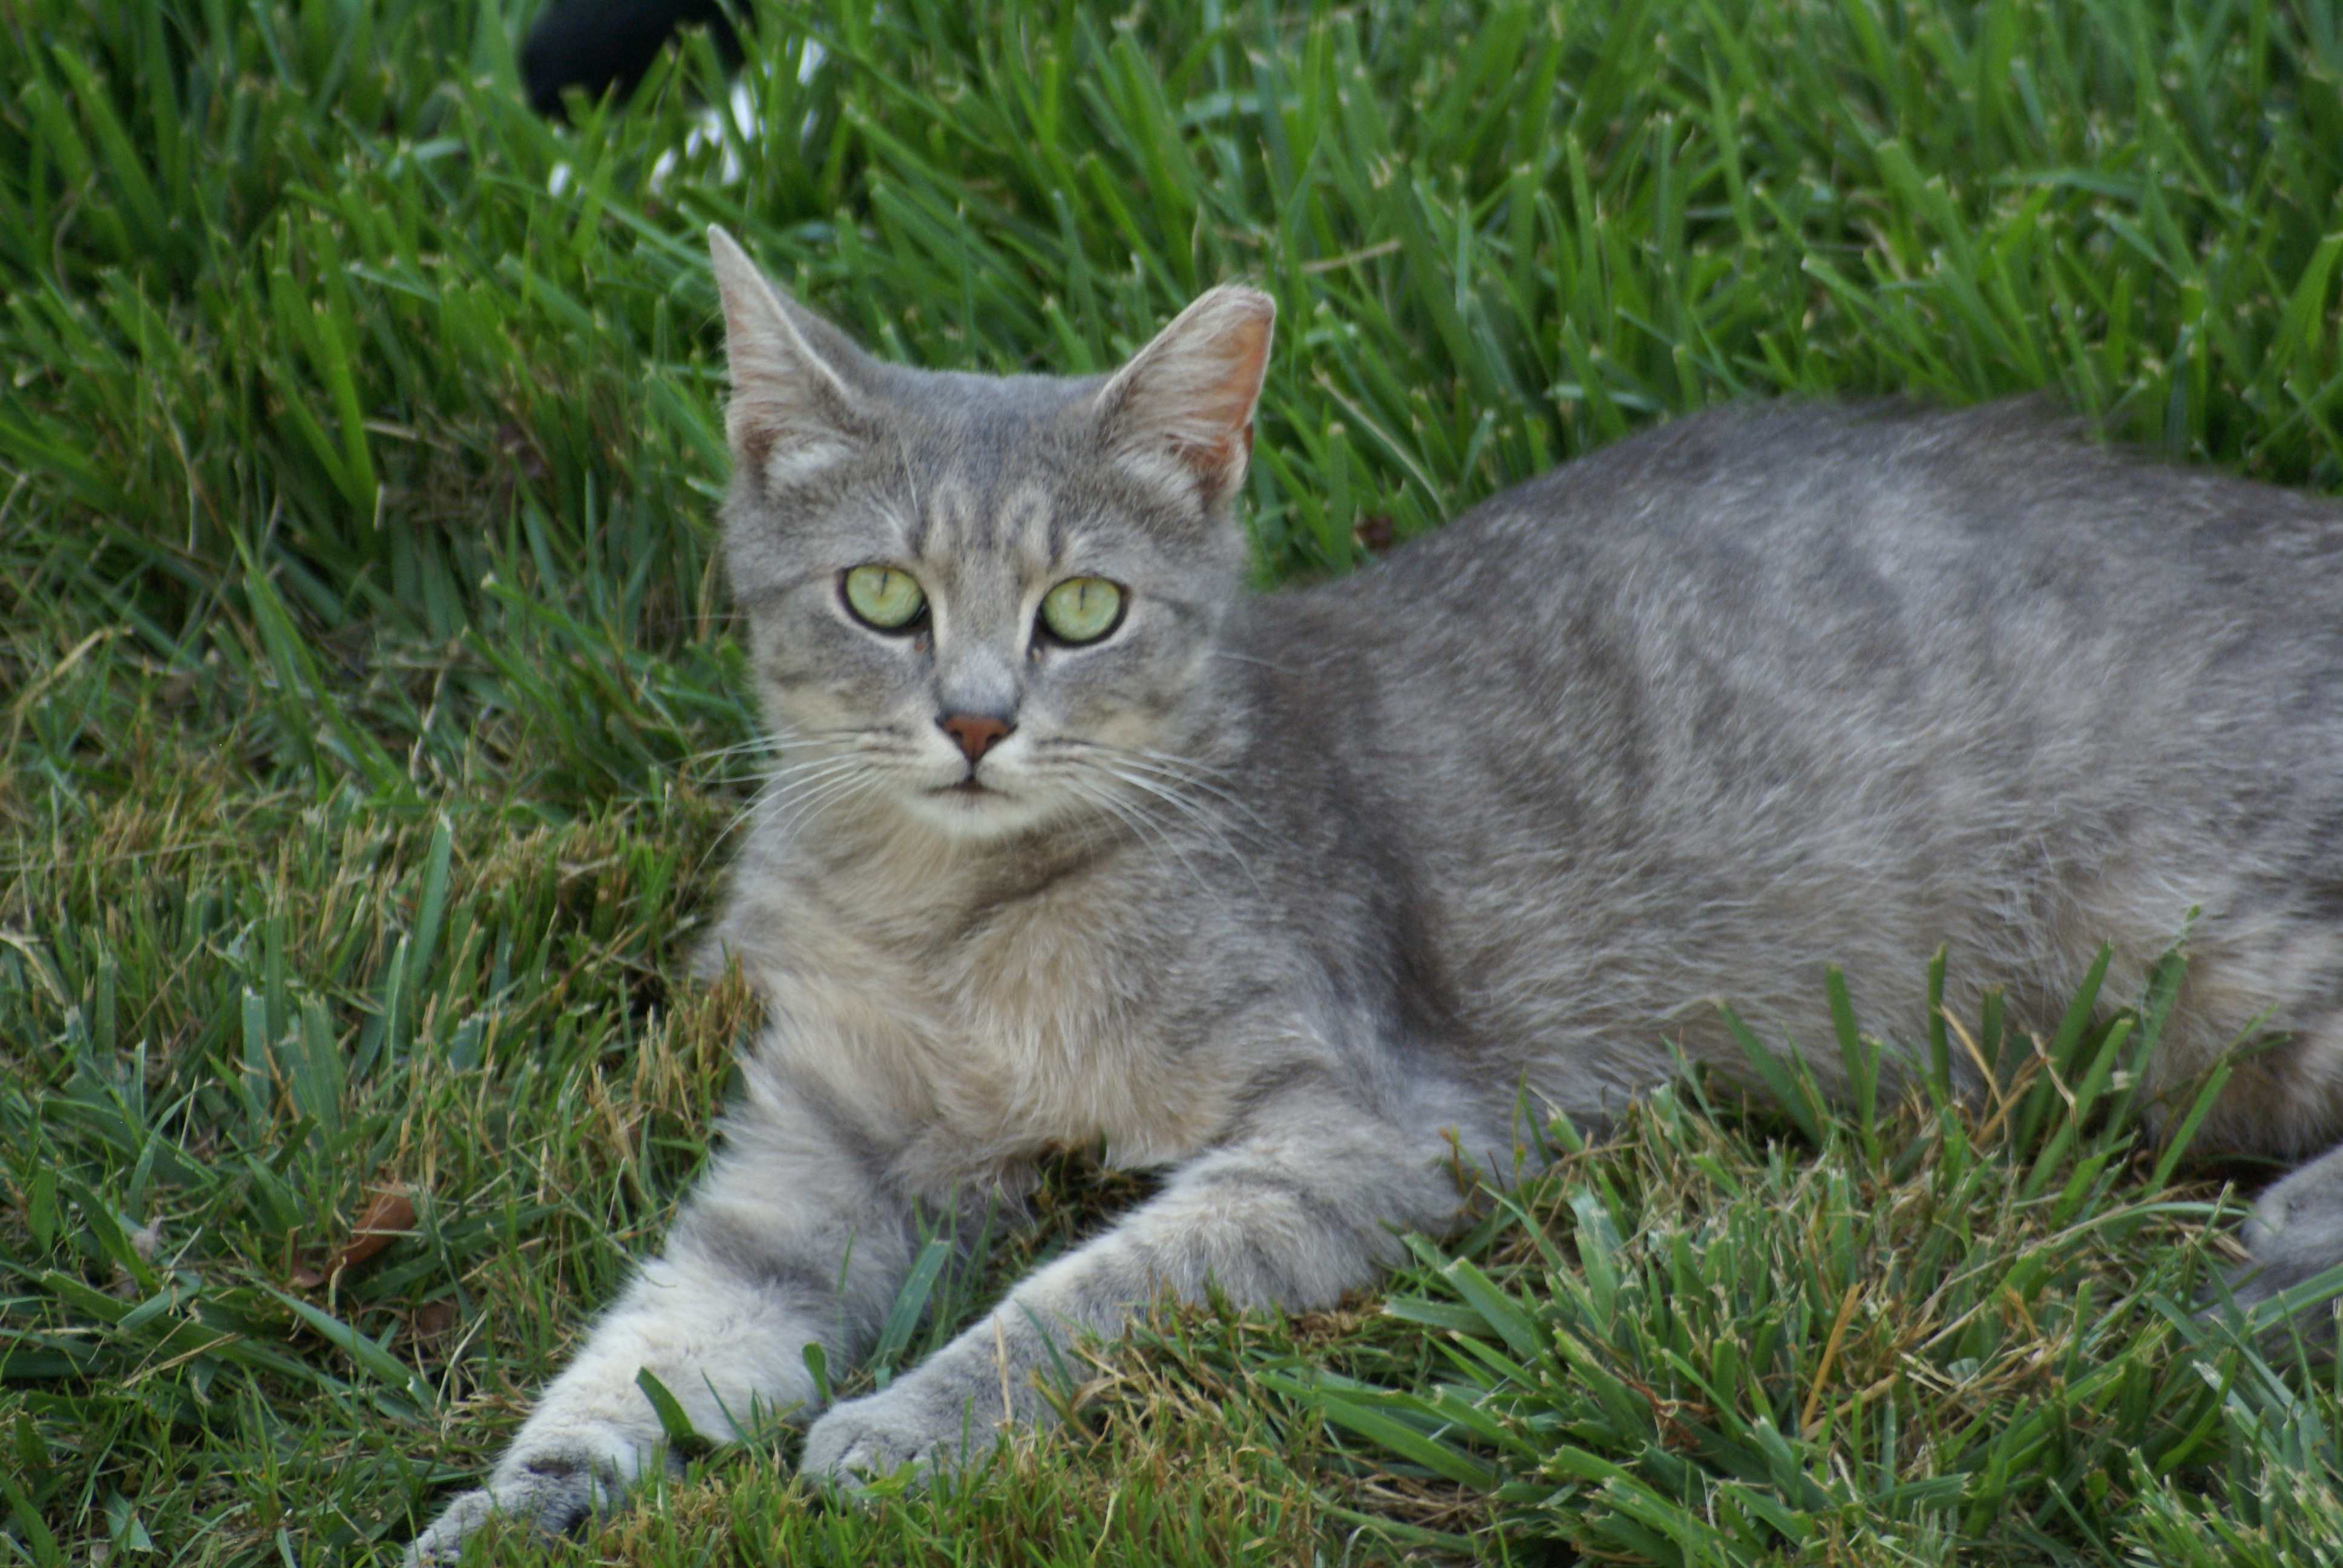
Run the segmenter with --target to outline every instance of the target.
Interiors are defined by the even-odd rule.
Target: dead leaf
[[[381,1186],[368,1190],[367,1201],[347,1241],[321,1264],[306,1256],[289,1261],[287,1276],[292,1284],[303,1290],[317,1290],[345,1271],[368,1261],[413,1228],[417,1213],[408,1190],[403,1186]]]
[[[452,1300],[443,1298],[427,1302],[414,1310],[410,1317],[410,1328],[417,1339],[429,1340],[442,1336],[456,1325],[459,1315],[458,1307]]]
[[[371,1190],[368,1202],[351,1236],[334,1258],[331,1271],[337,1272],[372,1259],[414,1226],[417,1215],[413,1201],[404,1187],[383,1187]]]

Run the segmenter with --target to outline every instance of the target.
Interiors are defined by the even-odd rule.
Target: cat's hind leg
[[[2265,1301],[2343,1262],[2343,1145],[2335,1142],[2343,1127],[2343,1015],[2329,1011],[2317,1021],[2247,1050],[2235,1060],[2233,1074],[2196,1141],[2198,1152],[2288,1156],[2325,1149],[2262,1191],[2240,1235],[2250,1259],[2230,1282],[2227,1295],[2241,1306]]]
[[[2343,1262],[2343,1147],[2338,1147],[2297,1169],[2263,1191],[2240,1235],[2251,1260],[2230,1284],[2228,1294],[2240,1306],[2268,1300]]]

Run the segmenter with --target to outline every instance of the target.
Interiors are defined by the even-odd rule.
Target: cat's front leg
[[[698,1434],[726,1441],[773,1415],[809,1416],[818,1400],[803,1352],[813,1342],[839,1367],[862,1353],[906,1271],[917,1232],[911,1208],[887,1178],[887,1145],[828,1094],[751,1068],[749,1097],[727,1128],[727,1148],[674,1225],[661,1256],[646,1263],[620,1300],[601,1318],[578,1358],[548,1386],[483,1488],[457,1497],[410,1545],[409,1564],[454,1560],[467,1537],[499,1514],[558,1534],[608,1512],[649,1466],[669,1462],[661,1422],[638,1379],[647,1370],[672,1393]]]
[[[889,1473],[903,1465],[954,1465],[990,1448],[1001,1432],[1046,1423],[1051,1410],[1035,1383],[1084,1336],[1113,1338],[1164,1291],[1192,1303],[1215,1284],[1234,1304],[1302,1310],[1332,1305],[1346,1292],[1370,1282],[1402,1253],[1393,1228],[1444,1231],[1463,1205],[1447,1128],[1406,1124],[1322,1083],[1286,1090],[1256,1108],[1239,1135],[1179,1170],[1163,1190],[1106,1233],[1026,1278],[992,1312],[883,1392],[839,1404],[809,1430],[802,1467],[849,1483]]]

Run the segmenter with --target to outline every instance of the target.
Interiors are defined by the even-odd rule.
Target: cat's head
[[[1246,467],[1274,313],[1268,296],[1238,286],[1207,292],[1112,377],[1077,379],[929,373],[880,363],[772,287],[725,232],[712,228],[709,241],[726,319],[732,388],[726,424],[734,472],[725,516],[732,588],[750,620],[752,669],[784,762],[778,787],[808,812],[889,813],[959,839],[997,839],[1091,812],[1130,819],[1151,799],[1185,786],[1224,709],[1215,636],[1246,575],[1246,541],[1231,511]]]

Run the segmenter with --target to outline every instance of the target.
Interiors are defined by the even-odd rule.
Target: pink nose
[[[1011,732],[1013,726],[997,719],[968,715],[951,715],[940,720],[940,725],[958,744],[973,766],[992,745],[1004,739]]]

